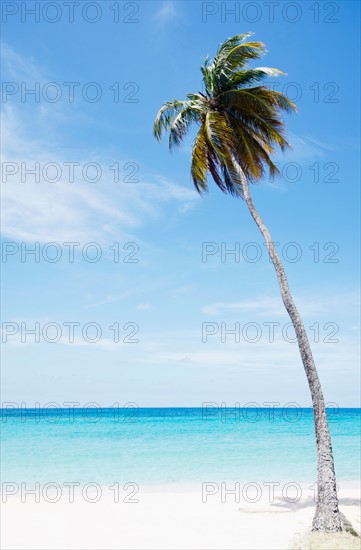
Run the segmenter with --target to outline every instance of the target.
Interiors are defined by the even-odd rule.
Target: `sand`
[[[133,499],[140,502],[123,502],[124,498],[133,491],[133,487],[121,488],[119,503],[114,502],[114,492],[105,487],[97,494],[91,487],[86,494],[87,500],[99,498],[97,502],[86,502],[80,490],[75,490],[73,503],[69,503],[69,492],[63,488],[58,502],[48,502],[40,495],[40,502],[34,502],[34,496],[22,494],[25,502],[21,501],[21,491],[2,502],[2,525],[1,546],[3,550],[51,549],[92,550],[125,549],[130,550],[151,549],[157,550],[194,549],[211,550],[274,550],[322,548],[329,550],[333,548],[331,539],[309,538],[307,532],[310,528],[315,505],[311,492],[303,489],[302,496],[289,503],[279,491],[275,491],[274,499],[270,499],[269,493],[262,485],[262,494],[258,502],[250,502],[256,495],[249,490],[246,499],[241,496],[240,502],[235,502],[234,495],[226,495],[225,502],[221,502],[221,488],[203,503],[201,486],[185,486],[141,487]],[[356,530],[360,533],[360,495],[359,484],[352,483],[340,488],[340,508]],[[360,540],[343,534],[342,542],[338,538],[335,547],[344,550],[360,548]],[[60,496],[50,488],[48,492],[48,500]]]

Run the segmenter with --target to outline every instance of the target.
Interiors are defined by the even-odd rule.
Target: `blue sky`
[[[253,30],[256,39],[265,42],[269,52],[259,65],[278,67],[288,74],[272,84],[296,101],[299,112],[286,119],[292,151],[276,157],[285,177],[272,181],[267,178],[252,189],[254,200],[280,249],[294,295],[308,331],[327,400],[343,406],[359,406],[358,331],[359,170],[358,41],[359,4],[355,2],[300,2],[295,12],[281,1],[270,23],[269,6],[261,1],[244,10],[245,2],[148,2],[119,3],[119,23],[114,22],[114,2],[97,2],[98,12],[74,11],[74,21],[69,23],[68,8],[60,1],[58,12],[40,13],[38,22],[24,12],[3,12],[3,171],[3,251],[3,321],[3,335],[2,400],[27,403],[95,402],[104,405],[135,402],[142,406],[201,406],[204,401],[235,403],[296,402],[308,407],[310,400],[297,346],[281,336],[287,323],[274,274],[264,249],[261,237],[243,202],[223,195],[210,181],[210,193],[202,199],[193,190],[188,171],[193,133],[180,150],[170,154],[165,140],[160,146],[152,137],[153,118],[164,101],[201,89],[200,65],[206,54],[213,55],[219,43],[235,34]],[[87,323],[96,323],[102,334],[96,343],[87,342],[82,333]],[[22,343],[22,325],[28,328],[40,327],[40,342],[29,334]],[[222,343],[222,327],[237,329],[239,342],[229,334]],[[33,246],[40,252],[40,261],[20,253]],[[39,162],[40,182],[25,172]],[[139,342],[123,342],[137,324]],[[204,322],[217,333],[201,341]],[[240,256],[222,256],[222,251],[237,247]],[[269,323],[276,323],[274,343],[269,341]],[[114,343],[115,323],[120,323],[120,343]],[[69,262],[69,242],[75,243],[74,261]],[[74,322],[74,342],[69,341],[69,324]],[[24,92],[37,86],[39,97]],[[74,178],[69,177],[69,163],[73,163]],[[98,262],[92,262],[93,253],[102,254]],[[74,98],[70,98],[69,81],[73,83]],[[113,261],[118,249],[120,262]],[[88,339],[95,338],[90,326]],[[49,261],[59,253],[58,262]]]

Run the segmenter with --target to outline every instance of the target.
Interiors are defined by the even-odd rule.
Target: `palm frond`
[[[266,104],[267,103],[277,109],[283,110],[289,113],[293,111],[297,111],[296,105],[292,101],[288,99],[286,95],[281,92],[275,91],[265,86],[260,86],[258,87],[252,87],[245,90],[239,90],[240,92],[243,91],[249,94],[253,94],[256,98],[257,97]]]
[[[267,77],[275,77],[287,74],[277,69],[265,67],[259,67],[254,69],[246,69],[234,72],[229,78],[227,83],[222,86],[223,91],[235,89],[242,87],[248,86],[254,84],[263,80]]]
[[[208,149],[208,154],[207,158],[208,164],[208,169],[214,181],[221,191],[225,193],[228,191],[228,187],[222,178],[222,165],[219,158],[215,153],[213,149]]]
[[[172,149],[174,145],[179,145],[182,141],[185,136],[188,132],[192,123],[199,121],[201,115],[200,110],[190,103],[177,114],[170,126],[169,131],[169,148]]]
[[[177,115],[185,106],[186,101],[179,101],[175,99],[172,101],[166,102],[158,112],[155,120],[153,129],[154,135],[158,141],[161,141],[162,134],[167,131]]]
[[[239,186],[238,180],[234,180],[233,176],[235,172],[234,159],[237,152],[235,148],[235,136],[230,122],[225,114],[217,111],[211,111],[207,113],[205,124],[206,137],[210,149],[217,156],[218,164],[221,168],[223,173],[223,180],[221,185],[215,180],[222,191],[226,191],[235,196],[242,196],[242,190]]]
[[[260,87],[244,88],[224,92],[217,98],[219,103],[224,105],[229,108],[235,108],[242,112],[251,114],[252,113],[272,119],[281,120],[280,115],[281,110],[289,112],[297,110],[295,105],[281,92],[276,92],[264,86]]]
[[[219,92],[226,88],[227,88],[229,80],[234,73],[244,67],[245,67],[249,60],[259,58],[264,54],[265,50],[263,43],[259,42],[244,42],[238,43],[238,41],[232,42],[225,47],[226,48],[220,50],[209,69],[211,76],[213,93]]]
[[[257,59],[261,57],[265,52],[265,47],[263,43],[259,42],[246,42],[248,43],[243,43],[236,46],[226,55],[221,57],[217,62],[223,69],[229,71],[236,70],[243,66],[251,59]]]
[[[210,69],[208,66],[204,65],[205,66],[201,67],[201,71],[203,76],[203,81],[205,89],[208,94],[212,94],[213,90],[212,79],[212,74]]]
[[[233,196],[237,194],[238,195],[242,196],[242,188],[240,184],[239,185],[239,189],[237,189],[237,184],[234,183],[225,163],[222,166],[222,171],[223,179],[225,183],[227,191]]]
[[[191,176],[196,189],[200,194],[207,190],[207,182],[208,160],[208,149],[205,128],[205,123],[203,123],[200,128],[196,137],[194,141],[192,152],[191,172]]]
[[[228,192],[233,196],[243,198],[243,182],[240,174],[237,168],[235,160],[233,157],[228,157],[223,165],[223,173],[224,179],[226,183]]]
[[[227,111],[232,120],[235,119],[240,122],[243,127],[251,131],[260,140],[269,147],[278,146],[283,151],[291,147],[284,136],[284,123],[278,118],[276,118],[277,114],[272,115],[268,114],[258,114],[257,111],[244,109],[240,110],[236,107],[230,107]]]
[[[275,176],[279,171],[270,156],[274,151],[268,140],[266,140],[251,128],[244,125],[241,121],[232,119],[231,123],[235,134],[235,148],[237,152],[237,159],[249,181],[258,181],[264,174],[264,166],[267,166],[271,176]]]
[[[215,150],[220,159],[225,156],[229,155],[229,151],[231,151],[233,146],[233,140],[234,136],[226,118],[223,113],[215,110],[209,110],[205,119],[205,129],[207,141],[210,148]]]
[[[247,33],[236,35],[227,39],[220,45],[218,49],[215,57],[215,61],[219,59],[223,56],[226,55],[247,38],[248,38],[254,34],[253,32],[247,32]]]

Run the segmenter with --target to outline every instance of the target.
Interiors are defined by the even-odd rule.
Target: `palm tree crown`
[[[242,184],[234,160],[238,164],[248,182],[260,180],[267,166],[272,176],[279,171],[270,158],[276,146],[283,150],[289,146],[284,136],[284,124],[281,117],[281,111],[295,111],[295,105],[283,94],[258,83],[268,76],[277,76],[284,73],[277,69],[264,67],[249,68],[248,61],[259,58],[266,52],[263,42],[244,42],[253,33],[247,33],[228,38],[219,48],[212,62],[207,57],[202,68],[204,92],[187,94],[187,99],[182,101],[174,100],[165,103],[158,113],[154,125],[154,135],[160,142],[163,132],[169,131],[169,148],[180,144],[194,122],[200,127],[193,144],[191,172],[193,182],[199,194],[207,190],[207,174],[210,173],[215,182],[222,191],[234,195],[242,195]]]

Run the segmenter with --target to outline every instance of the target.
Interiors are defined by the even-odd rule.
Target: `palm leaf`
[[[236,89],[240,87],[248,86],[255,83],[261,81],[268,76],[275,77],[286,74],[286,73],[274,68],[261,67],[253,69],[247,69],[234,72],[229,78],[227,84],[222,86],[222,90],[229,90]]]
[[[189,104],[177,114],[169,128],[169,147],[171,150],[174,145],[179,145],[185,136],[187,134],[192,123],[198,121],[200,117],[200,113],[197,108]]]
[[[232,71],[237,69],[243,66],[251,59],[256,59],[262,56],[265,52],[265,48],[263,43],[259,42],[247,42],[236,46],[224,56],[217,60],[217,64],[221,65],[223,68],[223,70],[228,70]]]
[[[155,120],[153,129],[155,137],[160,141],[164,131],[168,130],[170,126],[179,112],[185,107],[185,101],[172,100],[174,101],[166,102],[158,112]]]
[[[201,194],[203,192],[207,190],[207,182],[208,160],[208,150],[205,127],[205,124],[203,123],[199,130],[194,142],[192,151],[191,172],[192,179],[197,191]]]
[[[253,32],[247,32],[249,33],[239,34],[227,39],[219,46],[217,53],[214,60],[216,62],[231,51],[238,45],[243,42],[246,38],[248,38],[254,34]]]

